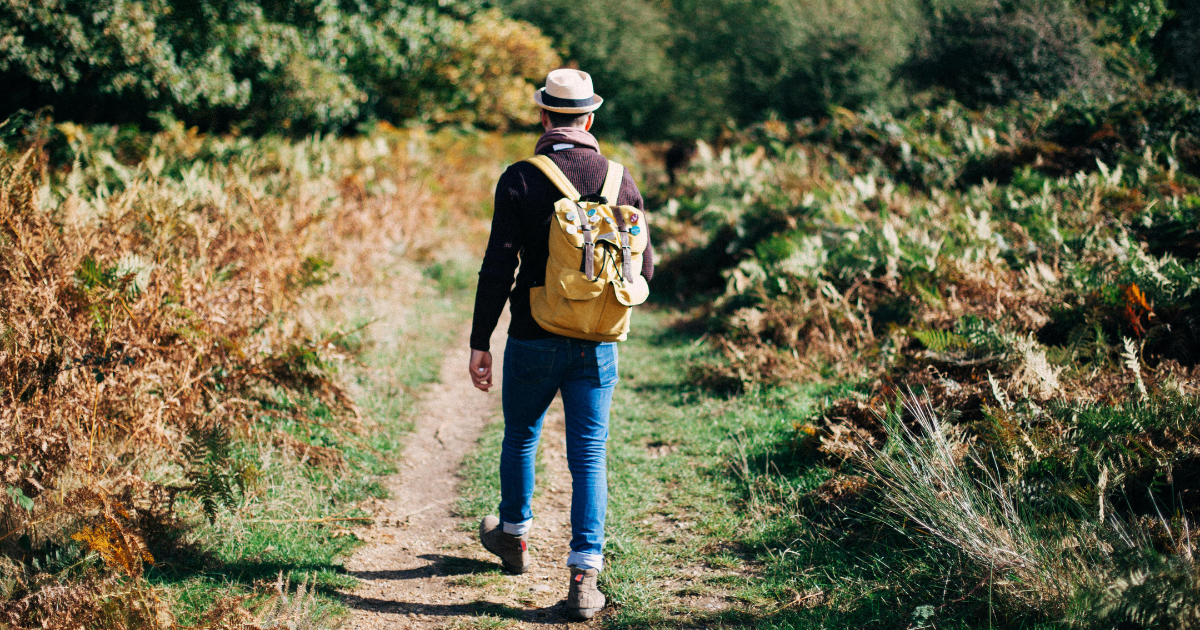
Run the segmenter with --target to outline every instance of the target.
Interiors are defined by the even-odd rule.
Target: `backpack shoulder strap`
[[[610,160],[608,163],[608,171],[600,194],[606,198],[608,204],[614,206],[618,205],[618,198],[624,174],[624,167],[620,164]]]
[[[535,166],[544,173],[557,188],[563,193],[566,198],[576,202],[580,200],[581,195],[557,165],[548,157],[544,155],[537,155],[525,160]]]

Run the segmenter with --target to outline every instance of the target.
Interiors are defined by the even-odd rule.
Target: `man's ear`
[[[588,117],[585,123],[584,128],[585,131],[589,131],[592,127],[594,120],[594,113],[589,113]]]
[[[547,110],[543,109],[539,109],[540,115],[540,121],[544,129],[548,131],[551,127],[548,115],[547,114]]]

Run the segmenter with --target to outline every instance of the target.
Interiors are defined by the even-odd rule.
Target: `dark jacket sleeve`
[[[522,246],[522,232],[516,211],[516,203],[523,186],[522,178],[510,167],[502,176],[497,184],[490,237],[479,275],[474,310],[470,345],[473,350],[490,351],[490,339],[511,292]]]
[[[645,225],[647,232],[647,247],[643,254],[642,275],[647,281],[651,280],[654,274],[654,256],[653,245],[650,239],[649,218],[644,209],[644,200],[630,172],[626,169],[624,173],[619,199],[620,204],[633,206],[642,211],[642,215],[646,216]]]

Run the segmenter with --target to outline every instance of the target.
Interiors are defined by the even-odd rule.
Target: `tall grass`
[[[904,411],[914,420],[912,428],[895,417],[886,425],[889,438],[885,447],[862,459],[880,488],[884,518],[919,544],[935,543],[952,566],[965,559],[980,577],[976,590],[986,585],[997,604],[1008,609],[1021,608],[1083,626],[1104,622],[1142,627],[1189,627],[1196,617],[1195,544],[1191,539],[1189,518],[1182,516],[1175,533],[1159,513],[1159,522],[1129,520],[1101,507],[1098,515],[1076,501],[1060,501],[1052,512],[1031,503],[1022,466],[1006,469],[968,442],[963,430],[941,422],[929,404],[910,392],[902,398]],[[1155,542],[1165,532],[1171,542],[1165,548]],[[1099,481],[1101,493],[1108,481],[1103,473]]]
[[[969,453],[962,434],[941,423],[931,409],[910,393],[903,405],[915,420],[915,430],[897,419],[887,424],[889,438],[884,450],[865,460],[883,489],[884,509],[895,516],[894,523],[902,531],[930,536],[979,567],[989,588],[998,584],[1005,594],[1026,607],[1050,609],[1055,614],[1064,614],[1077,588],[1096,578],[1095,538],[1062,545],[1063,540],[1035,527],[1021,509],[1014,485],[1006,482],[993,462],[985,462],[979,453]]]

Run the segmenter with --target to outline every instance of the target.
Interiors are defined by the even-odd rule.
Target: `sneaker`
[[[511,573],[520,574],[528,571],[531,561],[528,551],[528,533],[524,536],[515,536],[504,532],[500,521],[496,516],[488,515],[481,521],[479,529],[480,539],[484,548],[499,557],[504,568]]]
[[[590,619],[603,608],[606,602],[605,596],[598,590],[597,583],[598,570],[571,567],[571,581],[566,606],[569,617],[574,620],[586,620]]]

